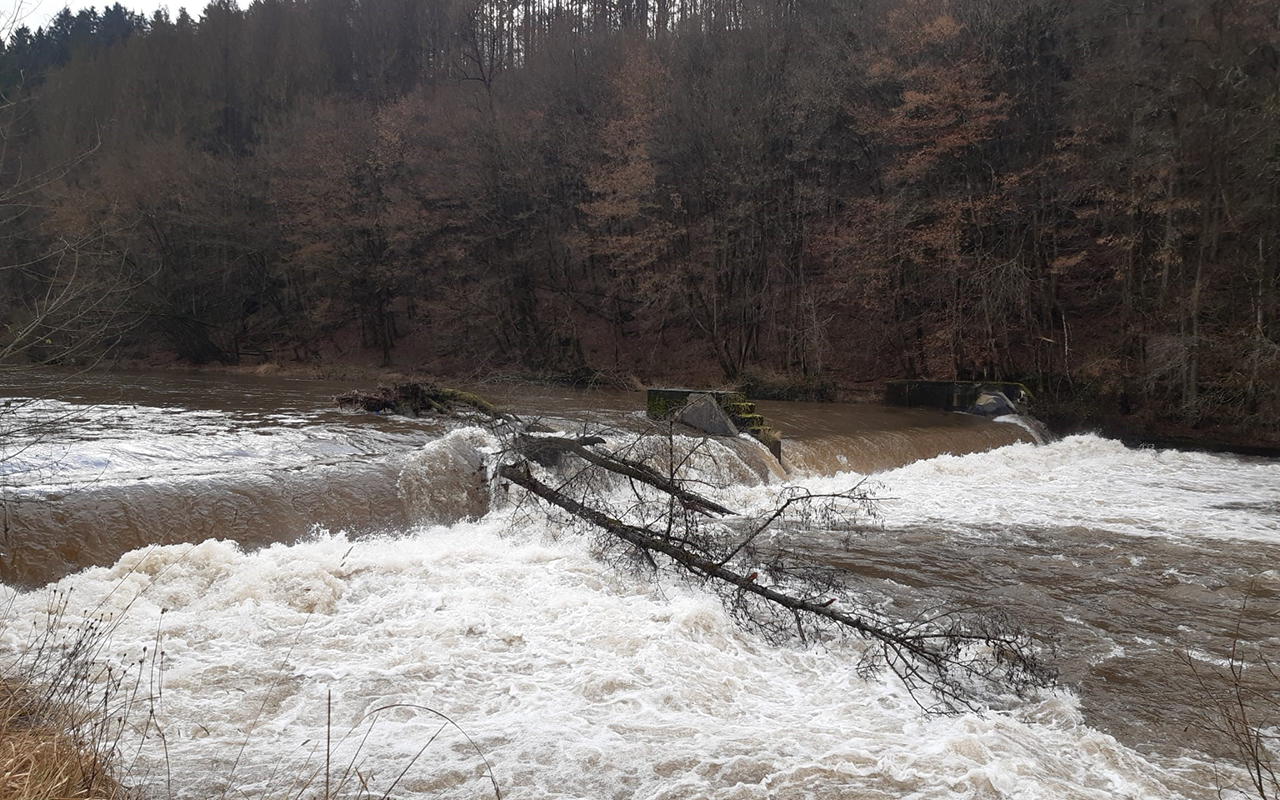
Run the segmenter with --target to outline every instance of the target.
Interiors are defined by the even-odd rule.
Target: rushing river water
[[[845,568],[855,586],[904,616],[935,607],[996,608],[1051,641],[1064,684],[1003,711],[926,718],[894,679],[858,677],[859,641],[777,647],[737,627],[716,600],[694,587],[614,570],[594,557],[590,543],[477,488],[477,454],[499,445],[481,429],[333,411],[337,383],[165,374],[72,381],[23,376],[0,386],[0,499],[3,511],[0,659],[45,619],[51,591],[70,590],[74,608],[112,617],[111,659],[142,661],[165,741],[142,746],[133,771],[158,797],[283,796],[333,742],[335,774],[354,758],[379,795],[409,763],[395,797],[492,797],[483,762],[467,741],[425,708],[448,714],[486,755],[507,798],[1217,797],[1220,786],[1242,785],[1227,742],[1207,729],[1200,680],[1222,665],[1238,630],[1245,654],[1274,653],[1280,638],[1280,463],[1260,459],[1132,448],[1089,434],[1040,445],[1022,427],[938,412],[841,405],[761,404],[761,412],[786,434],[787,475],[748,440],[717,444],[716,497],[742,511],[762,510],[785,482],[827,492],[869,480],[880,516],[849,541],[813,530],[785,543]],[[640,393],[571,393],[511,386],[485,390],[499,404],[563,430],[643,427]]]

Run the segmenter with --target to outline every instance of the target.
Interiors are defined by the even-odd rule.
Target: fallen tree
[[[548,453],[566,453],[571,454],[594,466],[649,485],[669,494],[689,510],[715,515],[732,515],[732,511],[724,506],[688,490],[677,481],[663,475],[649,464],[620,457],[605,451],[598,451],[591,448],[606,443],[602,437],[584,437],[579,439],[521,434],[515,438],[515,450],[537,461],[546,461]]]
[[[650,570],[673,570],[717,592],[738,621],[776,641],[794,637],[807,641],[847,633],[873,642],[858,668],[866,676],[886,667],[899,677],[918,704],[929,712],[952,713],[981,707],[989,697],[1051,686],[1057,674],[1039,658],[1032,639],[998,614],[961,615],[942,611],[907,620],[891,619],[861,602],[844,571],[827,567],[811,557],[760,544],[764,532],[783,524],[834,530],[865,514],[871,499],[860,485],[834,494],[815,494],[793,487],[786,498],[762,516],[743,515],[691,489],[675,465],[664,474],[653,462],[686,465],[688,457],[634,457],[607,450],[601,437],[573,438],[514,435],[497,470],[498,476],[603,533],[606,547],[615,542]],[[570,456],[576,463],[553,461],[564,478],[538,477],[536,464],[547,464],[547,453]],[[609,475],[631,486],[630,502],[621,502],[604,487]]]
[[[848,572],[825,564],[809,553],[789,551],[769,544],[767,533],[790,527],[800,533],[849,531],[874,513],[873,499],[861,485],[830,494],[816,494],[799,487],[786,487],[776,505],[755,515],[741,513],[695,489],[708,482],[691,474],[694,461],[710,459],[708,441],[676,436],[671,423],[631,437],[614,450],[603,436],[533,435],[553,433],[550,428],[505,414],[477,395],[427,384],[403,383],[369,392],[353,392],[338,398],[339,404],[377,413],[485,417],[504,442],[495,476],[525,490],[530,496],[599,532],[603,553],[619,555],[653,572],[673,571],[717,593],[738,622],[777,643],[792,638],[809,641],[850,634],[872,642],[858,666],[864,676],[891,669],[925,711],[947,713],[979,708],[991,697],[1051,686],[1057,674],[1038,657],[1035,641],[997,613],[966,614],[938,611],[906,620],[890,617],[859,596]]]

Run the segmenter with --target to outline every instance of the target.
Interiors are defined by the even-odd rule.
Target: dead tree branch
[[[1054,672],[1039,661],[1029,640],[1022,633],[990,620],[964,620],[948,613],[911,621],[892,621],[846,610],[850,599],[835,583],[807,580],[807,591],[789,591],[762,583],[758,572],[728,566],[781,512],[775,512],[742,543],[730,549],[726,555],[718,555],[707,545],[707,536],[674,535],[627,523],[537,479],[527,460],[500,465],[498,475],[626,543],[652,565],[654,554],[662,555],[685,574],[728,589],[730,605],[737,616],[752,619],[748,598],[763,604],[764,608],[790,616],[797,634],[805,639],[807,629],[822,625],[871,640],[879,644],[879,656],[861,665],[867,670],[884,664],[897,675],[922,707],[931,712],[950,712],[976,708],[975,698],[991,690],[1020,692],[1026,689],[1051,685],[1055,678]],[[634,463],[591,451],[590,462],[611,470],[617,461],[629,469],[621,475],[636,471]],[[790,565],[776,564],[765,569],[780,577],[791,571]],[[563,449],[577,454],[586,447],[572,443]],[[928,705],[921,700],[926,692],[937,701]]]
[[[677,482],[663,475],[645,463],[591,450],[587,445],[603,443],[598,437],[576,440],[559,437],[531,436],[522,434],[516,438],[514,449],[532,458],[549,451],[570,453],[596,466],[656,488],[674,497],[688,510],[710,515],[729,516],[735,513],[719,503],[687,490]]]
[[[496,421],[509,421],[514,419],[483,398],[473,393],[422,382],[407,381],[388,386],[380,386],[372,391],[350,391],[334,398],[339,408],[362,409],[371,413],[392,413],[408,416],[420,416],[425,413],[433,413],[443,416],[456,416],[465,411],[470,410]]]

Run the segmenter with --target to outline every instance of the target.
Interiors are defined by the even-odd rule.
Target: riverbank
[[[0,675],[0,797],[22,800],[124,800],[130,795],[112,775],[117,766],[99,753],[85,731],[110,729],[108,720],[85,717],[101,713],[101,709],[88,711],[51,701],[50,697],[66,694],[78,677],[63,675],[58,679],[62,685],[44,688],[29,675]],[[54,651],[50,651],[50,658],[58,658]]]
[[[1153,411],[1143,411],[1125,414],[1114,408],[1088,406],[1080,401],[1069,399],[1044,401],[1033,409],[1034,414],[1056,434],[1062,436],[1083,433],[1093,433],[1116,440],[1133,447],[1144,446],[1198,452],[1214,452],[1280,459],[1280,427],[1225,421],[1203,420],[1193,424],[1171,416],[1163,416]]]

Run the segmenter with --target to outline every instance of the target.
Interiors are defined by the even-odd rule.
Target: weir
[[[553,434],[606,441],[600,452],[641,458],[647,445],[672,447],[695,492],[747,518],[769,513],[788,492],[823,494],[865,485],[876,503],[847,527],[801,516],[757,539],[766,558],[774,548],[802,550],[865,591],[869,606],[912,620],[951,604],[997,609],[1058,637],[1055,660],[1070,695],[1026,696],[1026,716],[958,716],[919,738],[919,709],[891,682],[857,679],[866,646],[856,638],[824,640],[823,647],[775,647],[742,628],[693,582],[655,586],[601,564],[598,539],[535,510],[525,497],[492,482],[485,459],[513,445],[482,426],[331,411],[328,393],[260,382],[252,394],[217,378],[186,379],[190,392],[136,405],[105,377],[77,402],[26,406],[26,419],[80,420],[51,426],[38,442],[0,437],[9,530],[0,540],[1,591],[61,579],[77,605],[113,614],[113,653],[130,660],[163,637],[166,703],[157,712],[172,736],[165,750],[142,750],[140,774],[179,765],[185,796],[209,796],[226,786],[218,766],[246,753],[241,769],[261,784],[280,772],[281,734],[320,742],[335,723],[345,729],[374,704],[407,695],[454,713],[495,765],[529,794],[597,795],[602,776],[632,793],[657,796],[698,763],[710,777],[685,794],[727,798],[760,784],[759,798],[811,794],[958,796],[993,785],[973,764],[975,735],[1011,796],[1203,798],[1221,770],[1207,754],[1221,743],[1183,722],[1197,715],[1196,684],[1175,654],[1228,652],[1245,619],[1256,642],[1276,641],[1277,577],[1255,566],[1277,562],[1274,463],[1134,448],[1088,434],[1040,446],[999,447],[1031,439],[1020,426],[932,408],[760,401],[755,412],[788,432],[787,475],[747,437],[653,436],[636,392],[581,392],[523,385],[481,393]],[[369,768],[393,777],[439,730],[434,715],[386,714],[368,733]],[[45,630],[50,593],[0,593],[15,630]],[[434,760],[449,778],[479,774],[467,748],[440,746]],[[588,481],[591,497],[628,509],[636,496],[629,480]],[[626,731],[604,765],[599,761],[600,730]],[[764,569],[725,585],[754,589]],[[260,714],[263,738],[243,747]],[[578,469],[542,472],[545,485]],[[910,786],[894,765],[911,758]]]
[[[66,389],[67,400],[24,405],[26,427],[36,439],[0,439],[12,458],[6,463],[4,509],[7,534],[0,546],[0,582],[37,587],[89,566],[111,564],[124,552],[157,544],[195,543],[210,538],[231,539],[251,548],[298,540],[316,526],[357,536],[423,524],[448,524],[482,515],[474,486],[477,469],[453,424],[430,419],[334,411],[331,397],[347,385],[299,383],[257,378],[172,375],[137,377],[112,375]],[[787,432],[785,467],[743,436],[716,437],[707,447],[726,485],[749,486],[845,472],[874,473],[945,453],[960,455],[1032,440],[1020,427],[929,409],[824,403],[750,402],[737,392],[712,393],[734,422],[756,435],[774,426]],[[636,392],[576,392],[553,387],[493,387],[478,390],[500,407],[566,432],[608,430],[623,438],[652,429],[635,414],[640,399]],[[657,389],[646,399],[683,404],[695,389]],[[60,422],[84,417],[79,427]]]
[[[1018,443],[1031,443],[1035,440],[1024,427],[966,414],[945,413],[931,408],[908,408],[866,404],[855,406],[812,403],[761,403],[763,410],[771,420],[787,431],[786,461],[793,474],[830,475],[842,472],[877,473],[946,454],[957,456],[985,451]]]
[[[976,405],[984,394],[1002,394],[1020,411],[1033,400],[1033,395],[1025,385],[1016,382],[976,381],[896,380],[885,383],[884,401],[887,405],[924,408],[937,408],[942,410],[967,412]]]

